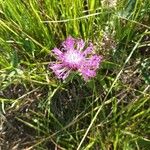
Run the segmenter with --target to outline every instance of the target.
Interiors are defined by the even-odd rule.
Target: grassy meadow
[[[0,0],[0,144],[1,150],[150,150],[150,47],[150,0],[47,0]],[[86,82],[78,74],[72,75],[65,81],[59,80],[48,67],[49,63],[56,59],[51,51],[55,47],[59,47],[60,43],[65,40],[69,35],[75,38],[82,38],[87,42],[91,41],[94,45],[97,54],[102,55],[103,59],[97,72],[96,77]]]

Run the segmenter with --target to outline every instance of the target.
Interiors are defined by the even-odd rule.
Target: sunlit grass
[[[150,32],[150,3],[148,0],[144,1],[139,0],[135,1],[118,1],[116,5],[114,0],[112,5],[105,0],[101,2],[97,0],[84,1],[78,0],[75,1],[67,0],[58,1],[54,0],[30,0],[24,1],[16,0],[14,1],[10,0],[4,1],[0,0],[0,60],[0,88],[1,127],[3,135],[2,139],[2,149],[13,149],[16,145],[16,149],[35,149],[39,150],[52,149],[63,149],[70,150],[79,149],[89,150],[87,149],[117,150],[121,149],[126,150],[144,149],[149,149],[150,145],[150,140],[148,135],[150,134],[149,122],[150,86],[149,70],[150,60],[149,52]],[[72,76],[65,82],[58,80],[48,68],[49,62],[54,59],[51,50],[59,45],[69,35],[78,38],[82,38],[87,41],[92,41],[98,54],[103,55],[103,61],[95,78],[88,82],[83,81],[81,77],[77,75]]]

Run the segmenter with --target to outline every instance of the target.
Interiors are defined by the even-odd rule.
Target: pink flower
[[[96,71],[99,67],[99,65],[102,59],[102,56],[96,55],[94,52],[92,43],[89,43],[88,47],[85,48],[85,42],[81,39],[75,39],[70,36],[62,43],[63,48],[61,49],[55,48],[51,51],[55,54],[56,58],[56,62],[52,63],[50,63],[50,67],[58,78],[61,79],[65,80],[69,75],[71,71],[78,71],[83,77],[86,81],[90,79],[91,78],[96,76]]]

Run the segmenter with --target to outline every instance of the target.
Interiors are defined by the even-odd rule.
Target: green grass
[[[116,6],[112,6],[105,1],[105,3],[97,0],[74,0],[76,1],[68,0],[6,0],[0,0],[0,87],[1,137],[2,149],[22,149],[51,150],[55,149],[70,150],[112,150],[148,150],[150,146],[150,127],[148,122],[150,121],[150,85],[150,43],[150,4],[149,0],[141,1],[143,0],[118,0]],[[86,83],[80,76],[76,75],[64,82],[58,80],[48,68],[48,64],[53,58],[51,51],[54,47],[59,45],[69,35],[78,38],[82,38],[87,41],[92,41],[98,54],[103,55],[103,61],[97,74],[97,77]]]

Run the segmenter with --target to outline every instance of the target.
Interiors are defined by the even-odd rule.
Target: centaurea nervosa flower
[[[77,71],[83,76],[84,80],[87,80],[91,78],[96,76],[96,71],[99,67],[100,61],[101,63],[102,56],[96,55],[93,49],[93,44],[90,42],[88,46],[85,49],[85,42],[81,39],[76,39],[69,36],[62,44],[63,49],[62,47],[61,49],[55,48],[51,51],[55,54],[56,58],[56,62],[52,63],[50,63],[50,67],[58,78],[63,79],[63,80],[67,78],[71,71]]]

